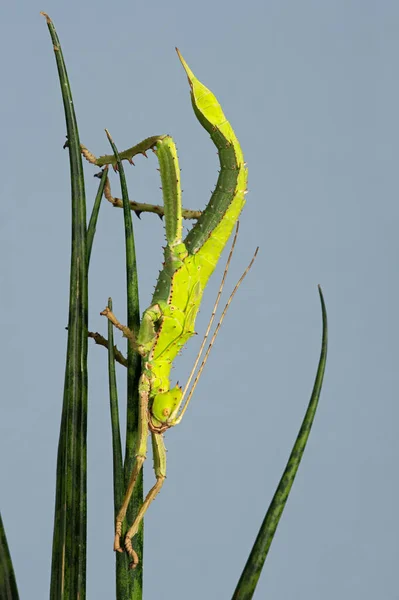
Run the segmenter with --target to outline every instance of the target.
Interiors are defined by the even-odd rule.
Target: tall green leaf
[[[70,164],[72,215],[72,240],[67,351],[61,426],[57,460],[57,477],[50,596],[51,600],[84,600],[86,593],[86,445],[87,423],[87,324],[88,312],[86,204],[79,135],[70,86],[59,40],[54,26],[48,15],[41,13],[46,17],[55,55],[65,114]]]
[[[105,167],[103,171],[96,177],[100,177],[100,181],[93,207],[87,230],[87,253],[88,269],[89,267],[90,259],[98,217],[101,203],[105,186],[107,181],[108,173],[108,167]]]
[[[137,338],[140,325],[140,319],[137,268],[133,225],[128,192],[123,165],[114,142],[108,132],[106,132],[115,157],[120,179],[124,215],[126,264],[127,312],[127,325]],[[141,358],[128,341],[127,346],[127,421],[124,469],[125,487],[130,477],[135,459],[136,442],[138,433],[138,384],[141,372]],[[143,522],[135,538],[135,549],[140,557],[140,562],[134,571],[128,571],[128,562],[125,553],[117,559],[117,600],[142,600],[143,562]],[[141,470],[127,513],[127,522],[132,523],[143,502],[143,470]]]
[[[305,449],[317,408],[324,375],[327,355],[327,342],[328,334],[326,310],[322,291],[319,285],[319,291],[321,304],[323,329],[321,352],[314,385],[310,401],[300,429],[285,469],[260,529],[233,596],[233,600],[250,600],[254,593],[271,544],[286,503]]]

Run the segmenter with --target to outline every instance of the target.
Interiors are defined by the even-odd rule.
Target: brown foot
[[[133,551],[134,556],[132,561],[131,561],[129,565],[129,569],[135,569],[137,566],[139,562],[139,560],[137,554]]]
[[[121,522],[117,520],[116,525],[114,540],[114,551],[120,552],[124,552],[124,548],[122,547],[121,546],[120,541],[122,530],[122,522]]]
[[[124,548],[120,546],[120,534],[118,533],[116,533],[114,539],[114,551],[120,552],[124,552]]]
[[[131,559],[132,559],[129,565],[129,569],[135,569],[137,566],[139,562],[138,556],[134,549],[133,549],[131,540],[127,535],[125,538],[125,547],[126,551]]]

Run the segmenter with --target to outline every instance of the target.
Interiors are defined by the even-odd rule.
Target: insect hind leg
[[[120,542],[122,532],[122,527],[134,488],[146,457],[148,428],[148,402],[150,387],[150,383],[146,375],[142,375],[139,384],[139,411],[138,434],[138,438],[136,450],[136,458],[134,466],[125,495],[124,500],[116,519],[114,543],[114,551],[124,552]],[[132,559],[132,564],[137,565],[138,561],[137,553],[130,547],[128,551],[129,555]]]
[[[152,443],[154,459],[154,469],[156,478],[156,482],[147,495],[137,515],[135,520],[130,528],[126,533],[124,545],[127,553],[132,558],[129,568],[134,569],[138,563],[138,559],[137,554],[134,550],[132,544],[132,539],[137,532],[140,524],[151,503],[155,498],[161,489],[166,477],[166,451],[163,440],[162,434],[152,433]]]

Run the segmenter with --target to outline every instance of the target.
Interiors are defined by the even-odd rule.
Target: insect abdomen
[[[185,243],[190,254],[198,253],[211,235],[216,235],[221,243],[221,250],[214,258],[216,263],[224,246],[245,203],[244,193],[247,185],[247,170],[244,164],[243,154],[239,142],[218,101],[212,92],[197,79],[182,57],[178,52],[190,84],[193,109],[202,126],[207,130],[218,150],[221,169],[216,186],[209,203],[196,224],[186,237]],[[224,219],[229,222],[216,231]]]

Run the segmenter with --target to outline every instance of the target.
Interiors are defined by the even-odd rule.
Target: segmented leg
[[[147,376],[143,374],[140,379],[139,386],[139,400],[138,437],[136,452],[136,458],[134,466],[125,495],[122,506],[117,516],[115,529],[114,546],[115,551],[124,552],[120,544],[120,539],[122,531],[122,527],[131,497],[132,493],[146,456],[148,428],[148,402],[150,387],[150,383]],[[132,565],[135,566],[138,564],[138,558],[130,543],[130,549],[126,548],[132,560]]]
[[[138,557],[132,546],[132,539],[137,532],[140,524],[149,506],[159,492],[166,477],[166,451],[163,440],[163,436],[161,434],[151,433],[154,461],[154,469],[156,478],[156,482],[147,495],[138,513],[134,522],[126,534],[125,539],[125,548],[132,560],[129,566],[131,569],[136,567],[138,563]]]

